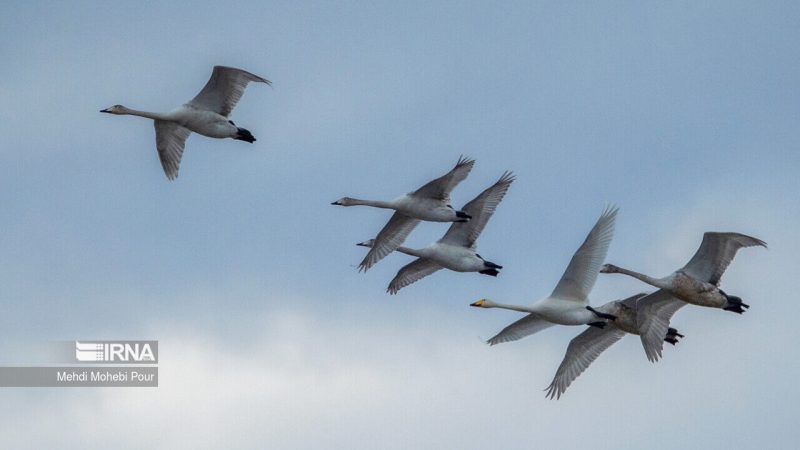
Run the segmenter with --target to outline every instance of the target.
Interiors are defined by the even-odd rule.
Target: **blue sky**
[[[107,448],[110,442],[130,447],[349,448],[528,448],[533,444],[563,448],[748,448],[768,442],[785,449],[800,439],[795,423],[798,394],[792,280],[797,277],[798,155],[800,8],[793,2],[268,2],[192,3],[29,2],[6,6],[0,18],[0,53],[5,61],[0,89],[0,240],[1,360],[52,339],[159,339],[161,386],[156,389],[5,389],[0,435],[5,447]],[[635,336],[612,347],[555,403],[542,396],[577,328],[551,329],[522,341],[490,348],[481,341],[518,317],[514,312],[467,308],[481,296],[508,303],[529,303],[551,292],[571,256],[607,203],[621,206],[608,262],[663,276],[688,261],[706,231],[738,231],[765,239],[771,249],[744,249],[723,278],[723,288],[753,305],[742,317],[720,311],[686,307],[673,322],[688,337],[655,366],[647,362]],[[463,205],[509,168],[518,178],[478,242],[481,255],[505,266],[499,278],[441,272],[390,296],[384,288],[408,257],[392,254],[364,275],[355,270],[365,250],[353,244],[374,236],[390,215],[387,211],[329,206],[343,195],[384,200],[408,191],[451,168],[461,153],[478,160],[471,174],[453,193],[453,205]],[[158,163],[151,121],[96,112],[116,103],[143,110],[168,110],[194,97],[217,64],[239,67],[273,80],[274,89],[252,84],[231,117],[259,138],[255,145],[190,136],[177,182],[167,182]],[[599,304],[648,289],[634,280],[601,275],[590,298]],[[408,246],[422,246],[442,236],[445,224],[423,224],[409,237]]]

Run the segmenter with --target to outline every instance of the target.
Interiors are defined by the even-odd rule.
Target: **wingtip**
[[[501,176],[499,180],[498,179],[499,184],[504,182],[510,184],[516,180],[516,175],[512,172],[514,171],[506,170]]]
[[[466,165],[474,165],[475,161],[475,160],[470,157],[466,156],[462,154],[463,155],[460,155],[456,165],[456,167],[458,167]]]

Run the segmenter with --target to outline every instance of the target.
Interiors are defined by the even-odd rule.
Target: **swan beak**
[[[104,110],[100,110],[99,112],[104,113],[112,113],[107,109],[102,109]]]
[[[475,307],[483,307],[484,303],[485,303],[485,299],[481,299],[471,304],[470,305],[470,306]]]
[[[332,205],[339,205],[341,204],[337,201],[335,201],[330,204]],[[106,111],[102,111],[100,112],[104,112]]]
[[[365,242],[361,242],[356,244],[358,246],[362,246],[367,247],[366,243]]]

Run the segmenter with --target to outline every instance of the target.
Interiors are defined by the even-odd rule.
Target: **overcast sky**
[[[195,2],[28,2],[7,4],[0,15],[0,209],[0,362],[12,366],[51,339],[151,339],[160,340],[159,388],[0,389],[0,445],[4,448],[533,448],[790,448],[797,444],[798,366],[795,281],[798,276],[800,65],[800,9],[796,2]],[[743,315],[689,306],[672,323],[687,337],[656,365],[648,363],[637,337],[629,336],[607,351],[555,402],[543,397],[568,343],[582,327],[557,327],[517,342],[489,348],[482,342],[521,314],[467,307],[481,297],[526,305],[550,293],[577,247],[608,203],[621,207],[607,261],[661,277],[688,261],[706,231],[736,231],[760,237],[771,247],[741,250],[723,279],[723,288],[753,306]],[[517,178],[478,242],[481,255],[505,267],[498,278],[441,271],[389,297],[384,288],[410,257],[393,253],[364,275],[356,270],[365,250],[353,244],[375,236],[391,212],[329,205],[342,196],[389,200],[451,169],[461,153],[477,159],[470,177],[453,192],[453,204],[460,207],[510,169]],[[98,110],[119,103],[136,109],[166,111],[188,101],[202,88],[215,64],[239,67],[274,81],[274,89],[251,84],[231,118],[259,138],[255,144],[190,136],[177,182],[167,181],[158,162],[151,120],[100,114]],[[601,275],[590,298],[594,305],[648,290],[648,286],[623,276]],[[422,247],[444,234],[447,224],[422,224],[406,243]]]

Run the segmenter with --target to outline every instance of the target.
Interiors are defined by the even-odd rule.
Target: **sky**
[[[509,448],[790,448],[796,446],[799,365],[794,314],[797,253],[800,92],[800,7],[794,2],[443,2],[28,2],[4,5],[0,17],[0,209],[0,363],[12,366],[50,340],[146,339],[159,341],[159,388],[0,388],[0,445],[4,448]],[[555,327],[520,341],[491,347],[482,342],[520,316],[518,312],[467,307],[478,298],[527,305],[548,294],[607,203],[621,207],[607,262],[662,277],[688,262],[706,231],[737,231],[766,240],[770,249],[742,249],[722,279],[722,288],[752,305],[744,316],[698,307],[683,308],[672,322],[687,337],[657,364],[648,363],[637,337],[629,336],[605,352],[556,402],[543,397],[569,341],[582,327]],[[477,243],[481,256],[505,266],[498,278],[442,271],[389,296],[384,288],[410,257],[392,253],[365,274],[356,270],[365,250],[355,244],[375,236],[391,214],[384,210],[330,206],[340,196],[389,200],[447,172],[462,153],[477,160],[471,174],[452,194],[454,207],[463,205],[509,169],[518,177]],[[98,113],[114,103],[153,112],[170,110],[195,96],[217,64],[238,67],[272,80],[273,88],[251,84],[230,118],[257,136],[255,143],[190,136],[176,182],[167,181],[159,165],[151,121]],[[650,289],[626,276],[600,275],[590,298],[595,305]],[[411,234],[406,245],[419,248],[441,237],[447,224],[424,223]]]

